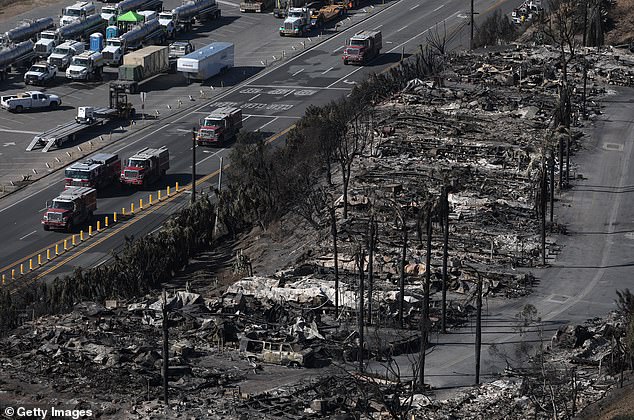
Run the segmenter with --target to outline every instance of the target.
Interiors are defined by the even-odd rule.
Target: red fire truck
[[[378,56],[382,47],[382,35],[380,31],[361,31],[350,38],[343,52],[343,61],[346,65],[351,63],[358,64],[365,64],[369,61]]]
[[[154,182],[164,175],[169,167],[169,152],[166,146],[156,149],[147,147],[141,150],[129,158],[125,166],[121,171],[120,176],[121,183],[125,185],[130,185],[145,186]]]
[[[65,169],[65,182],[67,187],[74,186],[82,186],[100,189],[106,187],[118,178],[121,170],[121,161],[117,154],[99,153],[82,162],[75,163]]]
[[[234,138],[242,127],[242,112],[240,108],[225,107],[217,109],[206,117],[200,120],[200,126],[196,138],[198,145],[220,145]]]
[[[43,226],[44,230],[54,229],[70,231],[75,227],[91,220],[94,212],[97,207],[97,192],[94,188],[84,187],[77,187],[71,186],[50,202],[46,202],[46,209],[41,222]]]

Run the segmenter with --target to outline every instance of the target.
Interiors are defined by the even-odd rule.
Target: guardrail
[[[177,181],[172,191],[171,186],[167,186],[163,196],[163,190],[159,190],[154,193],[149,194],[147,201],[142,198],[139,199],[138,205],[135,209],[135,202],[131,202],[129,208],[123,207],[120,213],[114,212],[111,221],[107,215],[103,220],[103,226],[100,220],[96,220],[96,224],[91,223],[86,230],[80,230],[79,233],[72,235],[18,261],[8,265],[0,270],[1,274],[1,288],[9,285],[12,281],[16,281],[44,267],[66,253],[89,241],[92,238],[112,227],[118,224],[123,220],[128,220],[143,211],[176,195],[185,190],[180,187]]]

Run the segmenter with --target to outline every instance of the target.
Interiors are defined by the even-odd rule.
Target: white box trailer
[[[214,42],[191,53],[177,60],[177,71],[182,72],[188,80],[206,80],[234,66],[234,44],[226,42]]]

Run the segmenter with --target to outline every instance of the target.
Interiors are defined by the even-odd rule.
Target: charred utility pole
[[[559,170],[559,187],[560,191],[562,190],[563,186],[563,176],[564,172],[563,155],[563,140],[561,136],[559,136],[558,141],[558,148]]]
[[[442,311],[441,330],[443,334],[446,333],[446,302],[448,278],[448,251],[449,229],[449,215],[448,194],[448,190],[447,186],[444,186],[442,192],[442,219],[441,223],[443,224],[443,248],[442,271]]]
[[[373,296],[374,274],[373,267],[374,251],[377,232],[377,228],[376,223],[374,219],[374,215],[372,215],[370,220],[369,231],[369,246],[368,279],[369,285],[368,290],[368,325],[372,325],[372,310]]]
[[[399,295],[399,324],[402,329],[404,326],[404,295],[405,273],[405,265],[407,249],[407,240],[408,234],[405,219],[403,219],[403,225],[402,229],[403,239],[402,254],[400,264],[400,271],[399,288],[400,286]]]
[[[192,176],[191,199],[192,205],[196,199],[196,128],[192,126]]]
[[[336,215],[335,212],[334,207],[330,207],[331,227],[331,232],[333,239],[334,266],[335,282],[335,318],[338,319],[339,315],[339,283],[338,260],[337,237]]]
[[[424,286],[424,295],[422,313],[420,324],[421,331],[420,350],[420,364],[419,368],[421,389],[424,389],[425,366],[426,358],[426,347],[428,342],[429,328],[429,316],[430,294],[431,272],[431,260],[432,238],[432,211],[431,206],[427,209],[426,220],[426,248],[425,269],[426,267]]]
[[[587,61],[584,52],[584,56],[583,79],[582,104],[582,118],[584,121],[587,120],[587,112],[586,108],[587,96]]]
[[[549,212],[550,223],[553,223],[554,217],[554,169],[555,165],[554,160],[554,153],[552,147],[550,151],[549,165],[549,169],[550,177],[549,175],[550,186],[549,184],[550,213]]]
[[[469,50],[473,50],[474,27],[474,0],[471,0],[470,5],[470,39]]]
[[[572,129],[570,126],[568,130],[568,135],[566,139],[566,186],[568,187],[570,183],[570,149],[572,133]]]
[[[359,361],[359,373],[364,371],[363,359],[364,341],[364,314],[365,310],[364,299],[365,290],[364,279],[364,265],[365,253],[363,247],[362,246],[357,254],[357,266],[359,270],[359,301],[358,310],[359,344],[358,363]]]
[[[539,205],[540,209],[541,231],[541,247],[542,265],[546,265],[546,243],[545,239],[546,233],[546,214],[547,186],[545,157],[543,156],[540,184],[540,196]]]
[[[162,323],[163,337],[163,345],[162,354],[163,358],[162,371],[163,380],[164,402],[167,407],[168,403],[168,376],[169,354],[169,331],[168,318],[167,299],[167,295],[165,290],[163,290],[162,301],[162,311],[163,319]]]
[[[482,331],[481,327],[482,307],[482,279],[479,271],[476,270],[477,278],[477,296],[476,309],[477,309],[476,322],[475,352],[476,363],[475,382],[476,386],[480,384],[481,345]]]
[[[588,7],[587,0],[584,0],[584,6],[583,4],[584,9],[583,20],[583,39],[582,43],[583,47],[587,47],[587,36],[588,16]]]

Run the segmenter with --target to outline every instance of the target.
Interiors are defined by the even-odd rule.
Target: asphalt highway
[[[466,15],[462,2],[427,1],[423,4],[413,0],[402,0],[383,5],[377,2],[357,11],[337,30],[323,36],[291,40],[306,43],[306,50],[275,65],[266,68],[244,82],[245,70],[237,58],[236,67],[222,78],[220,88],[211,90],[209,85],[177,86],[179,96],[187,98],[191,94],[193,101],[187,100],[188,108],[172,112],[154,123],[140,122],[141,129],[133,130],[119,140],[102,148],[102,152],[114,152],[125,158],[143,147],[169,146],[171,170],[155,189],[173,188],[177,181],[183,187],[191,182],[191,130],[203,116],[216,107],[225,105],[240,106],[245,116],[244,129],[274,134],[288,127],[301,116],[308,104],[320,105],[347,94],[353,86],[372,72],[378,72],[398,62],[402,53],[409,54],[416,50],[430,29],[441,27],[449,31],[464,24]],[[55,197],[63,188],[61,171],[57,171],[17,193],[2,199],[0,213],[5,221],[4,240],[0,246],[1,264],[0,273],[10,276],[10,270],[20,267],[16,263],[28,264],[29,259],[35,260],[53,244],[66,239],[71,240],[68,234],[43,231],[39,223],[46,201]],[[344,66],[340,56],[346,38],[362,29],[379,29],[383,32],[384,47],[381,56],[367,66]],[[141,235],[157,227],[167,216],[166,212],[157,211],[151,219],[155,224],[132,223],[109,242],[90,247],[77,257],[48,274],[57,275],[70,272],[77,264],[86,267],[99,263],[112,247],[122,243],[125,236]],[[132,191],[113,188],[99,195],[97,217],[103,226],[107,215],[111,222],[113,214],[149,198],[152,191]],[[201,176],[218,172],[220,157],[227,157],[229,149],[198,148],[197,171]],[[164,86],[173,75],[150,82],[148,97],[165,104],[174,94]],[[267,22],[267,34],[262,40],[278,37],[275,21],[270,25],[271,15],[246,15],[247,20],[261,19]],[[483,1],[476,4],[480,10],[492,10],[498,3]],[[253,32],[244,30],[235,36],[245,36],[250,40],[244,44],[253,46]],[[200,99],[201,88],[205,89],[205,97]],[[238,14],[237,22],[246,16]],[[26,114],[33,119],[38,117],[34,114]]]

